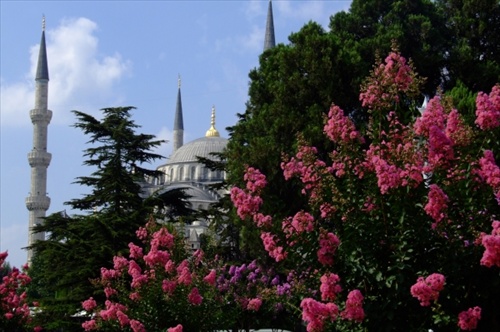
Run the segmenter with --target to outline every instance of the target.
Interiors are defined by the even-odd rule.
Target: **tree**
[[[447,42],[445,62],[446,74],[445,88],[450,89],[460,81],[471,91],[485,91],[489,89],[500,80],[500,3],[496,0],[438,0],[435,5],[442,14],[445,25],[445,35]]]
[[[90,192],[82,197],[66,202],[72,209],[87,212],[83,215],[69,216],[64,213],[56,213],[47,217],[44,224],[36,227],[35,232],[43,231],[48,234],[48,240],[36,242],[32,247],[35,253],[32,269],[34,284],[31,295],[39,298],[42,308],[42,315],[50,318],[46,328],[71,328],[76,322],[72,316],[80,311],[81,302],[91,294],[97,298],[102,297],[103,293],[97,293],[90,280],[99,277],[99,269],[110,265],[114,254],[124,254],[128,252],[128,245],[135,237],[135,232],[147,219],[149,215],[166,207],[175,215],[189,212],[183,191],[167,191],[145,198],[141,184],[147,177],[155,177],[158,171],[146,169],[142,166],[162,157],[150,151],[163,142],[155,139],[153,135],[138,134],[134,131],[139,127],[131,118],[132,107],[103,108],[103,117],[100,121],[90,115],[74,110],[77,120],[75,126],[91,137],[87,143],[92,145],[84,151],[85,158],[84,164],[94,169],[91,175],[78,177],[75,183],[91,188]]]
[[[309,22],[300,31],[290,35],[288,45],[278,45],[261,55],[259,67],[250,72],[249,98],[245,113],[240,114],[237,124],[229,128],[230,136],[226,154],[229,185],[241,186],[246,164],[261,170],[266,175],[271,186],[265,193],[263,211],[273,211],[283,217],[301,209],[306,203],[300,193],[301,188],[296,181],[285,181],[279,169],[283,154],[290,154],[297,146],[297,138],[300,134],[312,145],[316,147],[322,159],[326,160],[333,144],[325,139],[321,131],[332,100],[360,127],[366,126],[368,115],[359,98],[360,87],[378,57],[389,52],[395,43],[403,56],[411,60],[418,74],[425,80],[421,87],[421,95],[406,97],[407,106],[424,101],[424,95],[433,95],[441,88],[448,92],[462,81],[466,90],[455,90],[455,94],[469,93],[469,97],[464,105],[458,105],[460,111],[469,112],[468,119],[474,120],[473,94],[469,91],[477,92],[478,82],[483,82],[483,76],[487,79],[481,89],[489,89],[496,81],[491,79],[500,75],[497,56],[500,52],[490,52],[500,44],[497,39],[500,34],[491,33],[484,28],[468,30],[462,27],[458,28],[456,23],[476,16],[481,17],[481,26],[486,27],[490,21],[494,32],[499,15],[495,15],[499,4],[483,0],[482,5],[474,6],[468,1],[468,11],[461,15],[459,1],[447,1],[435,2],[427,0],[412,1],[402,0],[381,1],[377,0],[363,1],[354,0],[349,11],[332,15],[330,22],[330,31],[326,32],[317,23]],[[242,249],[255,257],[260,253],[256,248],[253,226],[243,226],[233,218],[234,210],[228,219],[232,222],[236,229],[246,235],[241,237]],[[481,41],[473,44],[471,48],[477,56],[468,61],[454,62],[462,57],[458,42],[464,43],[469,37]],[[453,6],[452,12],[447,12],[445,6]],[[485,53],[486,43],[489,51],[488,55],[480,55]],[[450,37],[452,32],[461,38]]]
[[[285,157],[281,167],[285,178],[299,180],[308,203],[299,211],[284,218],[263,210],[267,187],[272,188],[265,175],[249,165],[245,174],[245,186],[231,189],[231,197],[241,218],[257,226],[265,249],[274,260],[276,269],[293,269],[302,276],[307,290],[320,290],[314,296],[301,296],[302,317],[308,324],[308,331],[398,330],[419,331],[430,328],[444,331],[467,330],[495,331],[499,329],[498,310],[499,305],[500,231],[500,168],[498,164],[500,119],[500,84],[495,85],[489,94],[479,93],[476,99],[476,117],[473,123],[467,123],[447,97],[438,95],[430,100],[422,115],[415,105],[401,104],[401,94],[415,93],[418,80],[404,58],[398,52],[391,52],[384,62],[378,63],[362,88],[360,98],[369,115],[368,127],[359,129],[337,104],[331,106],[324,132],[335,145],[328,160],[321,159],[319,150],[302,139],[295,154]],[[410,122],[403,121],[409,114],[414,116]],[[352,325],[347,321],[355,321],[362,325]]]

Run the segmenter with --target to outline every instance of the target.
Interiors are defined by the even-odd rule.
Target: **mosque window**
[[[183,174],[184,176],[183,171],[183,167],[180,167],[179,170],[179,175],[178,180],[181,181],[183,180]]]
[[[190,173],[190,180],[194,180],[195,178],[195,174],[196,168],[195,166],[191,166]]]

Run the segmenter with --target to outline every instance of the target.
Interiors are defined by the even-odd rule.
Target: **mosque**
[[[184,129],[180,79],[179,78],[177,99],[173,130],[173,151],[167,162],[157,168],[162,174],[159,178],[149,179],[143,183],[143,194],[149,195],[156,191],[180,188],[184,188],[186,193],[190,196],[191,207],[196,210],[206,209],[212,204],[218,201],[226,192],[211,189],[212,184],[219,183],[225,179],[225,174],[221,171],[213,171],[197,161],[199,157],[215,160],[214,154],[222,152],[227,144],[227,139],[221,137],[215,126],[216,122],[215,106],[212,110],[210,126],[204,136],[184,144]],[[48,92],[49,74],[45,40],[45,18],[42,25],[42,33],[35,80],[35,107],[29,112],[33,126],[33,148],[28,154],[28,159],[31,170],[31,188],[30,193],[26,200],[26,205],[29,212],[29,234],[28,247],[36,241],[45,239],[45,233],[33,233],[32,228],[36,225],[42,223],[50,204],[50,199],[47,194],[46,186],[47,180],[47,171],[51,158],[51,154],[47,152],[47,141],[48,127],[53,113],[48,108]],[[187,246],[193,250],[200,248],[200,235],[205,233],[208,229],[208,220],[198,220],[189,225],[181,225],[185,233]],[[272,4],[270,0],[268,7],[264,46],[264,51],[275,46],[274,22],[273,17]],[[28,249],[28,263],[31,262],[32,252]]]

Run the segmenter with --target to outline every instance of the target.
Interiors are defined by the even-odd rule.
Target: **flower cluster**
[[[481,318],[481,308],[477,306],[473,307],[475,308],[470,308],[466,311],[461,312],[458,316],[458,326],[463,330],[468,331],[476,329],[477,327],[478,322]]]
[[[443,290],[445,282],[445,278],[442,274],[434,273],[425,278],[421,277],[417,278],[417,283],[412,286],[410,290],[413,297],[417,298],[420,302],[421,306],[429,306],[431,303],[431,301],[437,301],[440,291]]]
[[[475,123],[483,130],[488,130],[496,128],[500,125],[500,84],[496,84],[492,89],[491,93],[488,95],[483,92],[479,92],[476,101],[476,115],[477,117]]]
[[[500,267],[500,221],[495,220],[492,224],[493,229],[490,235],[484,234],[481,239],[481,244],[485,247],[485,251],[481,259],[481,265],[489,267],[495,266]]]
[[[10,328],[13,330],[24,327],[30,324],[31,320],[29,304],[27,300],[27,294],[24,288],[31,282],[31,278],[26,273],[29,266],[25,265],[22,271],[15,267],[3,277],[0,283],[0,325],[6,328]],[[8,256],[8,252],[0,252],[0,270],[4,269],[4,264],[5,260]],[[42,328],[37,326],[33,329],[39,332]],[[38,303],[32,303],[32,307],[37,307]]]
[[[380,109],[386,109],[391,107],[400,102],[400,93],[412,94],[418,87],[419,82],[415,80],[415,75],[412,67],[408,64],[406,59],[397,52],[391,52],[386,58],[384,63],[380,63],[375,68],[371,76],[363,86],[360,94],[360,98],[363,107],[367,107],[371,110]]]
[[[343,110],[339,107],[335,105],[332,105],[329,112],[327,121],[324,127],[324,132],[332,141],[340,144],[341,142],[349,143],[356,140],[361,140],[360,133],[356,129],[353,122],[346,116],[344,114]]]

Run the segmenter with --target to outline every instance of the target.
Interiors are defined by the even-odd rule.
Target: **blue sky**
[[[216,107],[216,127],[223,137],[227,137],[226,127],[234,125],[237,120],[236,113],[244,113],[247,96],[249,70],[256,67],[263,47],[268,1],[1,1],[0,7],[0,251],[9,250],[8,262],[17,267],[26,262],[26,252],[20,248],[27,246],[28,230],[28,212],[24,203],[30,189],[30,169],[26,156],[32,147],[32,127],[28,112],[34,107],[34,77],[42,24],[42,14],[46,16],[46,38],[50,79],[49,86],[49,108],[54,112],[49,128],[48,152],[52,153],[52,160],[48,170],[48,192],[51,202],[48,214],[66,209],[68,213],[75,214],[62,203],[86,193],[86,189],[72,183],[76,177],[90,174],[90,170],[82,165],[86,139],[81,131],[71,127],[75,120],[71,110],[77,110],[99,116],[99,108],[118,106],[136,106],[132,119],[140,126],[139,132],[153,134],[162,139],[171,140],[177,91],[177,79],[180,74],[184,117],[185,143],[202,136],[210,126],[211,105]],[[320,23],[327,30],[330,15],[342,10],[348,11],[351,1],[275,1],[273,3],[276,43],[287,43],[289,34],[297,31],[310,20]],[[171,151],[171,144],[167,143],[157,151],[167,158]]]

